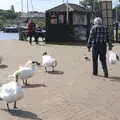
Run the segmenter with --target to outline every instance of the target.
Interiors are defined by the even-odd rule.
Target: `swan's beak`
[[[36,66],[40,66],[40,62],[36,61],[32,61],[32,63],[38,65]]]
[[[40,66],[40,62],[36,62],[36,65]]]

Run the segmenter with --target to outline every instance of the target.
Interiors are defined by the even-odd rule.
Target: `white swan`
[[[44,52],[42,58],[42,65],[45,69],[46,73],[47,72],[47,68],[50,67],[52,67],[52,71],[54,71],[54,69],[57,65],[57,60],[48,55],[47,56],[47,52]]]
[[[4,84],[0,87],[0,100],[5,101],[7,103],[7,107],[10,112],[9,105],[9,103],[14,103],[14,108],[18,108],[16,106],[16,102],[22,99],[24,95],[24,90],[21,85],[20,86],[17,82],[18,80],[18,76],[16,76],[16,82],[15,80],[8,83]]]
[[[18,67],[20,68],[11,75],[8,76],[11,77],[16,77],[14,76],[18,75],[18,78],[23,80],[23,84],[27,85],[27,79],[31,78],[33,75],[34,77],[34,75],[36,71],[36,65],[40,65],[41,64],[36,61],[31,61],[27,62],[30,63],[25,66]],[[31,64],[30,66],[26,66],[30,64]]]

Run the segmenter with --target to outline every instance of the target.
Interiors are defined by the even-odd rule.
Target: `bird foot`
[[[16,106],[14,106],[14,109],[18,109],[18,107]]]

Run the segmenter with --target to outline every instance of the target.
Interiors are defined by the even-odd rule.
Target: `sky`
[[[28,9],[29,7],[29,11],[34,11],[45,12],[45,11],[58,5],[63,3],[64,2],[68,1],[66,0],[28,0],[29,5]],[[4,9],[6,10],[10,9],[11,5],[14,5],[15,11],[22,11],[21,2],[22,0],[1,0],[0,5],[0,9]],[[23,10],[25,13],[27,10],[27,0],[23,0]],[[68,3],[73,3],[78,4],[79,2],[79,0],[67,0],[70,2]],[[120,0],[112,0],[113,4],[113,7],[117,5],[119,3],[118,1]]]

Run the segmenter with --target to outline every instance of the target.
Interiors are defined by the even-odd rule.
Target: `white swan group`
[[[16,82],[15,80],[8,83],[4,84],[0,87],[0,100],[5,101],[7,103],[7,107],[10,112],[9,105],[9,103],[14,103],[14,108],[18,108],[16,106],[16,102],[20,100],[24,97],[24,90],[21,85],[20,86],[17,82],[18,78],[18,76],[16,76]]]
[[[14,103],[14,108],[16,108],[16,102],[20,100],[24,97],[24,88],[19,84],[19,80],[20,78],[23,82],[23,84],[27,85],[27,80],[32,77],[33,77],[36,71],[36,66],[40,65],[40,63],[36,61],[32,61],[30,60],[28,61],[27,61],[25,65],[21,66],[19,66],[18,70],[16,70],[13,74],[8,76],[8,78],[12,78],[12,81],[2,85],[0,88],[0,100],[5,101],[7,105],[8,110],[10,111],[9,107],[9,103]],[[54,70],[54,69],[57,65],[57,60],[48,55],[47,56],[47,52],[45,52],[42,57],[42,65],[45,69],[46,73],[47,72],[47,68],[51,67],[53,72]]]
[[[46,53],[48,52],[44,52],[42,58],[42,65],[45,69],[46,73],[47,72],[47,68],[50,68],[51,66],[52,70],[53,72],[54,70],[54,69],[57,65],[57,60],[56,59],[51,57],[51,56]]]

